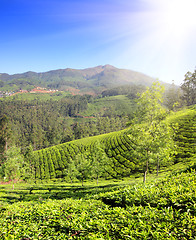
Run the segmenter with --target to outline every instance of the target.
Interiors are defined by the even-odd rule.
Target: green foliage
[[[196,220],[195,209],[196,205],[195,190],[195,172],[193,171],[188,173],[174,174],[160,181],[144,185],[139,184],[132,186],[120,187],[117,189],[107,188],[106,193],[93,194],[94,188],[90,189],[93,193],[85,199],[84,195],[78,199],[73,198],[77,191],[72,194],[72,198],[67,198],[62,200],[40,199],[37,201],[21,201],[11,204],[1,202],[0,215],[0,239],[34,239],[38,238],[45,239],[104,239],[113,240],[124,239],[175,239],[179,240],[184,239],[194,239],[196,231]],[[47,187],[32,191],[43,191],[43,197]],[[49,189],[48,194],[52,195],[53,189]],[[70,188],[70,195],[74,189]],[[60,186],[55,187],[60,189]]]
[[[90,156],[92,160],[91,165],[92,177],[96,179],[98,185],[98,179],[101,177],[107,177],[108,174],[107,174],[110,164],[110,160],[107,155],[104,148],[105,148],[105,146],[99,142],[97,140],[92,147],[91,152],[91,156]]]
[[[186,104],[188,106],[196,104],[196,68],[195,71],[193,73],[189,72],[188,72],[185,74],[185,78],[183,84],[181,86],[182,92],[183,90],[183,95],[182,97]]]
[[[132,144],[133,154],[135,158],[139,160],[137,163],[137,169],[140,165],[145,173],[150,165],[152,169],[156,165],[157,167],[157,171],[159,170],[160,164],[163,165],[172,163],[172,156],[174,149],[173,133],[172,130],[166,121],[155,124],[149,125],[136,125],[132,127],[129,135],[128,135]]]
[[[138,98],[137,92],[138,93],[140,93],[144,91],[145,90],[145,86],[141,85],[136,85],[132,84],[134,85],[125,85],[110,89],[106,90],[102,92],[102,97],[111,96],[123,95],[127,95],[129,99],[134,99]]]
[[[156,122],[155,120],[153,124],[136,124],[125,130],[77,140],[41,150],[43,153],[43,163],[42,163],[46,179],[58,177],[70,179],[67,174],[67,170],[70,162],[76,162],[75,158],[77,155],[86,156],[87,160],[91,162],[91,169],[90,174],[87,178],[95,177],[95,172],[93,168],[100,170],[99,176],[109,178],[107,177],[119,178],[129,176],[135,172],[144,172],[146,169],[146,160],[148,160],[148,166],[150,171],[155,171],[159,172],[161,167],[164,167],[170,165],[175,161],[175,163],[189,159],[187,154],[191,155],[190,160],[195,158],[195,150],[194,146],[195,142],[195,124],[193,124],[195,120],[195,109],[178,112],[163,121]],[[35,168],[39,177],[40,162],[36,161]],[[186,137],[185,139],[185,127],[188,126]],[[184,146],[183,142],[186,138],[187,143]],[[172,156],[175,151],[175,157],[173,160]],[[98,167],[102,165],[102,164],[103,160],[103,169]],[[176,123],[180,126],[176,128]]]
[[[45,135],[44,128],[40,127],[37,118],[29,122],[23,117],[26,124],[32,131],[31,140],[33,146],[23,149],[24,157],[17,147],[10,148],[7,153],[7,158],[4,166],[7,179],[22,179],[27,180],[27,176],[36,179],[35,184],[28,187],[20,185],[17,191],[11,191],[9,186],[2,186],[0,190],[0,239],[101,239],[180,239],[194,239],[196,232],[196,219],[195,210],[196,206],[195,189],[195,162],[196,154],[195,150],[196,128],[195,122],[196,114],[195,108],[184,110],[166,118],[167,113],[162,104],[163,87],[155,83],[152,87],[143,92],[138,100],[138,110],[130,128],[120,131],[73,141],[35,151],[39,146],[46,146],[60,142],[60,131],[51,119],[47,126],[47,108],[43,108],[45,117],[40,121],[47,130]],[[145,184],[135,184],[142,179],[130,180],[130,186],[119,185],[118,180],[110,184],[112,188],[106,185],[80,186],[73,184],[77,179],[82,183],[93,178],[97,179],[97,183],[100,178],[120,178],[129,176],[134,173],[151,171],[152,173],[157,168],[158,173],[160,166],[167,166],[173,161],[171,157],[175,147],[175,162],[193,162],[187,170],[177,174],[173,173],[161,181],[149,182]],[[80,102],[81,98],[77,97],[64,100],[57,104],[51,103],[55,114],[55,108],[65,113],[64,117],[60,117],[62,126],[66,114],[71,115],[84,107]],[[96,128],[101,134],[105,132],[109,121],[115,124],[108,116],[103,119],[99,117],[96,122]],[[35,117],[34,111],[38,117],[42,110],[37,108],[39,104],[34,102],[35,106],[30,111],[29,119]],[[86,133],[89,128],[90,124],[83,129],[79,124],[75,126],[75,131],[82,133],[79,129]],[[67,182],[71,181],[72,185],[61,183],[63,177]],[[40,185],[36,183],[47,181],[46,185]],[[85,96],[84,100],[88,106],[88,101]],[[9,200],[13,205],[4,202]],[[20,122],[19,114],[16,121]],[[9,196],[4,196],[13,193]]]
[[[0,158],[1,162],[4,162],[4,157],[5,159],[4,153],[6,152],[7,148],[7,144],[9,132],[8,119],[7,115],[4,114],[3,116],[0,116]]]
[[[176,132],[174,140],[175,140],[176,145],[175,162],[185,162],[190,161],[196,159],[196,147],[195,149],[196,141],[196,111],[195,107],[192,107],[192,108],[185,110],[180,111],[174,115],[169,118],[170,123],[173,124],[177,124],[178,128],[175,130]]]
[[[24,158],[20,151],[20,149],[14,146],[6,151],[6,160],[4,165],[5,177],[8,181],[11,180],[17,180],[21,179],[22,180],[26,180],[30,178],[31,176],[31,171],[30,166],[26,161],[25,163]]]
[[[196,172],[192,171],[188,173],[183,172],[178,174],[174,173],[170,175],[164,179],[160,181],[151,183],[144,185],[126,187],[116,191],[107,193],[102,193],[96,196],[96,198],[100,199],[107,204],[112,206],[118,206],[126,208],[128,206],[143,206],[143,207],[147,206],[160,209],[165,208],[171,207],[181,212],[190,212],[195,215],[194,209],[196,205],[195,190],[196,185],[195,184],[196,176],[195,178],[195,173]]]
[[[0,100],[0,111],[2,115],[5,114],[9,119],[9,124],[6,126],[10,129],[7,133],[7,141],[5,141],[5,134],[0,139],[1,142],[0,147],[5,148],[5,142],[9,145],[15,145],[22,148],[25,152],[25,148],[32,144],[34,150],[38,150],[44,148],[77,139],[106,133],[114,131],[120,130],[126,127],[127,117],[127,112],[132,112],[133,106],[132,102],[127,99],[124,95],[113,99],[92,99],[92,96],[88,95],[80,96],[69,96],[57,99],[54,98],[48,99],[43,96],[43,98],[35,96],[33,99],[21,99],[15,96],[12,98],[8,98]],[[0,135],[2,135],[4,131],[0,131]]]
[[[166,163],[169,159],[174,146],[173,139],[173,135],[171,127],[162,119],[165,119],[167,113],[165,108],[162,105],[163,99],[164,87],[157,82],[155,82],[151,88],[147,88],[147,90],[141,94],[137,102],[138,107],[135,114],[135,118],[132,120],[132,124],[131,133],[129,136],[133,145],[134,153],[136,157],[140,162],[143,166],[144,176],[144,183],[145,183],[148,170],[150,162],[157,162],[157,173],[160,166],[160,160],[164,160]]]
[[[156,169],[158,174],[160,166],[164,166],[169,164],[173,161],[171,157],[174,145],[173,140],[173,132],[170,126],[174,129],[175,122],[178,122],[179,128],[176,132],[175,141],[177,145],[175,156],[175,162],[184,160],[183,153],[186,158],[194,159],[195,151],[194,145],[195,141],[194,129],[195,109],[192,109],[193,115],[191,119],[188,110],[184,110],[189,120],[185,120],[183,111],[175,114],[175,118],[168,120],[170,121],[163,120],[166,115],[166,111],[162,104],[162,99],[163,89],[159,84],[155,84],[143,92],[138,100],[138,108],[135,117],[132,121],[131,127],[125,130],[87,138],[80,140],[76,140],[50,147],[32,153],[26,158],[31,167],[31,172],[36,179],[47,179],[62,178],[66,177],[70,179],[67,174],[68,166],[70,162],[75,161],[75,156],[80,155],[85,155],[91,163],[90,179],[98,174],[98,178],[103,176],[107,178],[111,177],[116,178],[126,177],[136,172],[146,171],[149,167],[151,172]],[[55,121],[49,120],[49,126],[45,125],[47,121],[48,114],[45,108],[43,108],[44,116],[41,122],[46,130],[45,134],[41,127],[37,118],[34,119],[33,110],[38,117],[41,113],[41,109],[35,109],[40,103],[35,101],[30,104],[35,104],[35,108],[30,109],[29,121],[25,120],[27,125],[33,132],[31,136],[34,150],[44,145],[47,146],[51,144],[60,141],[59,133],[60,131]],[[98,117],[94,124],[96,124],[96,132],[103,133],[110,130],[109,123],[114,126],[118,123],[107,117]],[[91,130],[92,124],[85,125],[75,124],[73,127],[75,131],[80,133],[82,138],[82,131],[87,132],[92,134]],[[61,104],[59,106],[51,102],[52,109],[60,108],[64,112],[68,103],[68,99],[62,99]],[[75,99],[77,104],[80,98],[77,97],[70,100]],[[187,134],[184,133],[185,126],[189,126],[186,130]],[[61,121],[62,128],[64,130],[63,122]],[[186,145],[182,144],[186,139]],[[27,150],[23,149],[24,154]],[[88,100],[86,95],[84,99]],[[64,107],[62,103],[66,103]],[[70,105],[71,109],[74,105]],[[97,147],[100,143],[101,147]],[[176,118],[179,114],[179,119]],[[116,96],[121,98],[123,96]],[[189,125],[185,124],[186,121]]]
[[[86,153],[81,153],[77,155],[76,154],[75,160],[75,164],[77,172],[76,173],[76,178],[80,180],[82,182],[82,186],[83,186],[84,180],[88,179],[89,177],[90,179],[91,173],[91,164],[90,153],[88,152],[84,152]]]
[[[68,165],[66,169],[65,168],[63,172],[64,176],[66,176],[71,182],[72,184],[73,182],[76,178],[76,177],[78,174],[78,172],[75,161],[74,161],[71,159],[69,159]]]
[[[166,105],[166,107],[170,110],[175,111],[181,107],[183,103],[182,102],[182,93],[181,89],[174,84],[174,82],[173,82],[170,87],[166,90],[165,94],[164,105]]]
[[[166,112],[165,108],[162,106],[163,100],[164,86],[159,84],[158,82],[154,82],[153,85],[140,95],[139,99],[137,101],[137,107],[134,120],[134,123],[140,123],[147,122],[151,124],[154,121],[159,121],[165,118]]]
[[[11,96],[8,97],[3,99],[5,101],[11,101],[9,100],[16,101],[36,101],[34,100],[42,101],[42,102],[50,100],[51,101],[57,101],[61,100],[61,99],[66,97],[70,97],[70,93],[65,91],[61,91],[63,92],[56,92],[49,94],[51,93],[26,93],[18,94]]]

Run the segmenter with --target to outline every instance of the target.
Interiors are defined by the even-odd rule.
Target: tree
[[[137,110],[135,114],[135,117],[132,122],[131,134],[129,136],[134,146],[135,150],[137,156],[144,168],[144,184],[146,181],[147,173],[149,168],[149,164],[157,160],[157,168],[159,168],[159,161],[164,158],[162,156],[167,156],[166,151],[169,155],[171,147],[167,145],[172,141],[170,130],[170,126],[163,121],[166,117],[167,113],[166,109],[162,106],[163,99],[164,87],[157,82],[156,81],[153,85],[140,95],[140,97],[137,101]]]
[[[64,170],[64,175],[70,179],[72,185],[73,181],[78,174],[77,168],[74,161],[70,158],[69,161],[67,168]]]
[[[188,71],[185,75],[184,83],[181,86],[182,92],[183,90],[183,95],[182,97],[185,102],[187,105],[188,106],[192,105],[196,103],[196,68],[195,71],[193,73],[189,72]]]
[[[76,177],[78,179],[82,182],[82,187],[83,185],[84,180],[86,180],[91,174],[91,168],[90,153],[88,152],[83,152],[85,153],[81,153],[77,155],[76,154],[75,164],[77,172]]]
[[[98,185],[98,181],[99,177],[103,176],[104,173],[107,168],[109,163],[109,159],[106,154],[103,146],[100,142],[96,141],[94,145],[93,150],[91,153],[92,161],[92,177],[93,175],[96,179]]]
[[[153,129],[153,139],[152,137],[153,142],[152,145],[154,145],[153,156],[153,157],[151,160],[152,164],[154,164],[156,165],[157,177],[159,174],[160,166],[164,164],[167,165],[173,162],[173,158],[172,158],[174,151],[175,146],[174,141],[174,132],[172,128],[171,128],[169,124],[166,120],[162,120],[156,127],[156,129]],[[154,138],[154,135],[155,136],[157,137]]]
[[[33,146],[31,145],[27,147],[24,154],[24,159],[27,164],[29,167],[29,173],[27,175],[30,180],[30,178],[33,179],[35,178],[35,168],[34,157]]]
[[[4,156],[5,158],[4,154],[7,150],[8,144],[7,140],[8,142],[8,117],[6,115],[2,115],[4,116],[0,117],[0,152],[2,160],[3,161]]]
[[[177,87],[174,83],[174,80],[171,85],[167,90],[165,94],[165,100],[164,104],[166,105],[169,110],[175,111],[178,106],[179,108],[182,104],[182,100],[181,98],[182,92],[181,94],[181,89]]]
[[[165,90],[164,86],[157,82],[155,82],[150,88],[148,87],[146,91],[142,93],[137,101],[137,108],[135,113],[134,122],[135,123],[148,123],[152,124],[155,121],[164,119],[166,115],[166,109],[162,106],[163,100],[163,94]]]
[[[5,167],[4,163],[6,159],[6,153],[8,146],[8,140],[9,132],[8,119],[7,115],[4,115],[0,117],[0,174],[3,178],[5,175]]]
[[[29,171],[30,173],[30,168],[28,164],[24,161],[24,157],[21,153],[19,148],[15,146],[14,146],[9,149],[8,149],[6,153],[5,170],[5,175],[6,179],[13,182],[13,190],[14,188],[14,181],[18,181],[20,179],[26,179],[28,176]]]

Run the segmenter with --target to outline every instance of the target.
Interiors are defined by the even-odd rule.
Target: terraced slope
[[[175,162],[186,161],[196,160],[196,106],[192,106],[192,107],[188,109],[185,111],[178,111],[180,112],[174,114],[174,116],[171,116],[170,120],[172,123],[176,123],[178,128],[176,133],[175,140],[177,146],[176,151]]]
[[[97,151],[96,145],[100,143],[108,158],[108,163],[107,172],[111,177],[125,176],[129,176],[134,170],[141,171],[139,159],[138,160],[134,153],[134,145],[131,141],[130,134],[131,136],[131,128],[120,131],[88,138],[73,141],[48,148],[34,152],[34,162],[35,178],[40,179],[46,179],[61,178],[65,176],[69,162],[74,161],[79,154],[83,154],[86,152],[92,153]],[[176,148],[175,163],[182,161],[196,160],[196,108],[192,106],[192,109],[184,110],[174,114],[168,120],[172,123],[178,124],[175,140],[177,146]]]
[[[133,168],[134,170],[134,163],[131,158],[131,145],[130,140],[128,136],[128,130],[124,131],[115,132],[98,136],[86,138],[81,140],[77,140],[40,150],[35,152],[34,157],[35,174],[35,178],[41,179],[45,179],[60,178],[65,176],[67,167],[70,162],[75,160],[77,155],[85,153],[87,151],[91,153],[97,150],[95,146],[99,143],[101,143],[107,156],[110,163],[109,165],[108,172],[111,176],[115,177],[119,175],[128,175]]]

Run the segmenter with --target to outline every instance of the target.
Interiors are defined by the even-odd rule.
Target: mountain
[[[71,88],[79,89],[81,93],[83,93],[91,91],[95,93],[98,93],[106,89],[124,85],[130,85],[134,84],[138,85],[141,84],[146,86],[150,85],[156,80],[144,74],[130,70],[124,69],[119,69],[113,66],[109,65],[104,65],[91,68],[77,70],[77,69],[66,68],[66,69],[53,70],[46,72],[37,73],[31,71],[23,73],[10,75],[5,73],[0,74],[0,91],[2,87],[4,90],[6,87],[13,88],[20,88],[24,89],[31,88],[35,86],[38,86],[63,90],[68,90]]]

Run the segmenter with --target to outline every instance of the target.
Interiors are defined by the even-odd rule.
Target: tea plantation
[[[150,166],[147,184],[142,182],[143,169],[135,153],[132,127],[125,130],[74,141],[29,153],[26,158],[32,163],[31,173],[34,177],[34,183],[16,183],[13,190],[11,185],[0,185],[0,239],[5,240],[16,239],[20,240],[53,239],[99,239],[107,240],[132,239],[150,239],[192,240],[196,239],[196,132],[196,109],[192,107],[185,111],[184,110],[168,117],[165,121],[175,128],[175,143],[174,160],[170,163],[164,162],[159,170],[159,176],[156,176],[156,168],[153,162],[149,162]],[[73,175],[74,169],[70,167],[75,161],[79,167],[77,177]],[[90,166],[86,159],[96,159],[95,165]],[[92,171],[94,168],[94,175],[88,178],[88,171]],[[103,163],[105,167],[103,172],[101,167]]]
[[[24,187],[15,191],[16,196],[20,191],[20,196],[10,199],[14,203],[8,204],[9,197],[4,196],[7,190],[10,194],[11,190],[1,188],[0,229],[0,239],[195,239],[196,235],[196,197],[195,193],[196,185],[196,176],[195,171],[190,168],[188,170],[172,174],[167,177],[152,181],[145,185],[141,183],[131,183],[124,185],[117,183],[116,185],[93,187],[87,186],[84,188],[75,187],[70,188],[70,193],[64,189],[67,194],[61,193],[61,187],[55,188],[37,185],[37,188],[29,190],[28,188]],[[58,200],[58,195],[64,199]],[[31,200],[37,195],[37,200]],[[57,199],[51,200],[56,195]]]
[[[75,162],[77,157],[88,153],[88,158],[100,158],[100,156],[95,156],[96,152],[100,152],[100,147],[102,150],[108,163],[106,171],[108,176],[114,178],[129,176],[135,172],[143,172],[143,166],[135,151],[136,146],[133,140],[135,136],[133,134],[132,127],[131,127],[124,130],[120,131],[73,141],[37,151],[35,152],[33,158],[31,155],[31,160],[34,167],[32,171],[36,179],[45,179],[64,178],[67,174],[67,168],[71,161]],[[174,163],[183,162],[188,162],[195,159],[196,151],[196,110],[194,106],[192,108],[175,113],[167,118],[167,123],[175,127],[175,135],[174,139],[175,143],[175,152]],[[163,163],[163,167],[172,163]],[[152,171],[155,167],[152,163]]]

